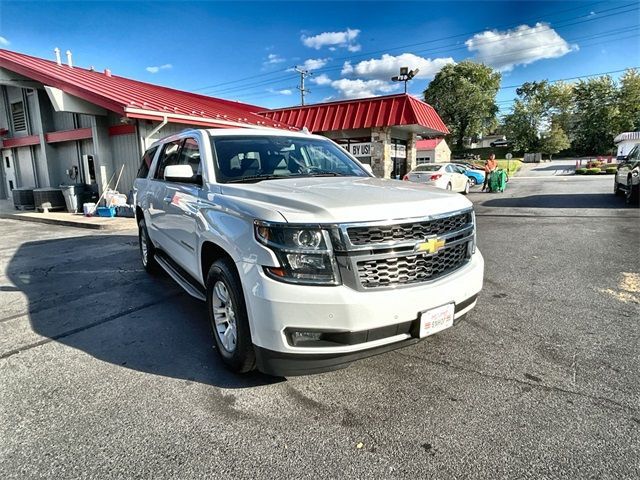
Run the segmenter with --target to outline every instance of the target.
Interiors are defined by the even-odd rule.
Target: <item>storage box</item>
[[[97,210],[97,215],[101,217],[115,217],[116,213],[116,208],[114,207],[98,207]]]

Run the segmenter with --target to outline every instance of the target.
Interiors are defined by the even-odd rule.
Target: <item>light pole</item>
[[[415,77],[419,71],[418,67],[414,70],[409,71],[409,67],[400,67],[400,74],[391,78],[392,81],[404,82],[404,93],[407,94],[407,82]]]

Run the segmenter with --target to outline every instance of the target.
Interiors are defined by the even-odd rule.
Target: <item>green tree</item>
[[[580,81],[574,86],[574,115],[575,121],[573,128],[574,145],[576,150],[584,154],[604,154],[610,152],[613,148],[613,140],[616,134],[620,132],[618,106],[619,94],[615,83],[610,76],[602,76],[596,78]]]
[[[570,142],[568,137],[562,128],[559,124],[554,123],[548,131],[542,134],[540,144],[540,152],[549,155],[549,159],[552,160],[552,155],[557,153],[570,147]]]
[[[543,137],[549,137],[552,125],[555,125],[554,136],[560,131],[564,132],[564,137],[572,124],[572,86],[561,82],[552,85],[546,80],[538,82],[527,82],[515,91],[518,97],[514,102],[511,113],[504,116],[503,121],[503,129],[508,139],[513,142],[514,150],[529,151],[540,151],[543,145]]]
[[[496,95],[500,86],[501,74],[487,66],[468,61],[464,61],[459,63],[446,65],[435,77],[424,91],[424,100],[434,107],[449,129],[453,138],[457,140],[457,148],[463,148],[463,138],[486,133],[496,127],[498,108],[496,102]]]
[[[640,73],[634,69],[628,69],[620,79],[620,85],[618,95],[619,125],[620,132],[629,131],[640,131]]]

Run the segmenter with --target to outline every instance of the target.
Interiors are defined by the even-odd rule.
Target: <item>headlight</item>
[[[265,271],[269,276],[278,280],[291,283],[323,285],[338,285],[340,281],[337,265],[333,253],[329,230],[323,229],[318,226],[277,224],[271,224],[257,220],[254,222],[256,239],[274,252],[280,263],[281,267],[265,267]]]

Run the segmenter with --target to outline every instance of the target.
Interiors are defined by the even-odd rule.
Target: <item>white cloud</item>
[[[330,59],[324,59],[320,58],[316,59],[306,59],[303,65],[303,68],[310,71],[319,69],[326,65],[329,60]]]
[[[0,36],[0,46],[6,46],[10,45],[10,41],[4,37],[2,36]]]
[[[317,35],[311,36],[302,35],[301,40],[305,46],[319,50],[324,47],[339,47],[346,48],[351,52],[359,51],[361,47],[355,42],[361,30],[347,28],[347,30],[338,32],[324,32]]]
[[[390,93],[399,88],[399,84],[394,84],[380,80],[375,79],[371,80],[353,79],[343,79],[331,81],[330,85],[338,91],[340,97],[346,99],[372,97],[377,95]]]
[[[264,65],[272,65],[281,63],[286,61],[286,59],[278,55],[278,54],[273,53],[268,55],[267,59],[264,63]]]
[[[326,65],[331,59],[329,58],[320,58],[316,59],[308,59],[303,62],[302,65],[298,64],[299,67],[305,70],[311,71],[319,69]],[[289,68],[287,71],[293,72],[296,68]]]
[[[470,51],[476,53],[476,60],[503,71],[510,71],[517,65],[526,65],[542,59],[558,58],[578,49],[578,45],[570,45],[552,28],[547,24],[537,22],[535,26],[521,25],[513,29],[501,32],[496,30],[486,31],[475,35],[464,43]]]
[[[342,69],[342,75],[346,75],[355,74],[359,76],[371,79],[388,80],[393,76],[398,74],[401,67],[407,67],[411,70],[419,68],[416,78],[428,79],[433,77],[446,65],[455,62],[451,57],[430,59],[422,57],[409,53],[404,53],[397,56],[385,54],[380,58],[362,61],[354,65],[349,62],[345,62]]]
[[[291,89],[285,89],[277,90],[270,88],[266,90],[269,91],[267,92],[274,94],[286,95],[290,95],[293,93]]]
[[[156,66],[152,66],[146,67],[146,71],[153,74],[157,73],[162,70],[166,70],[174,68],[172,64],[162,64],[164,65]]]
[[[311,77],[311,81],[317,85],[321,85],[322,86],[326,85],[330,85],[332,81],[326,74],[321,74],[317,76],[312,78]]]

